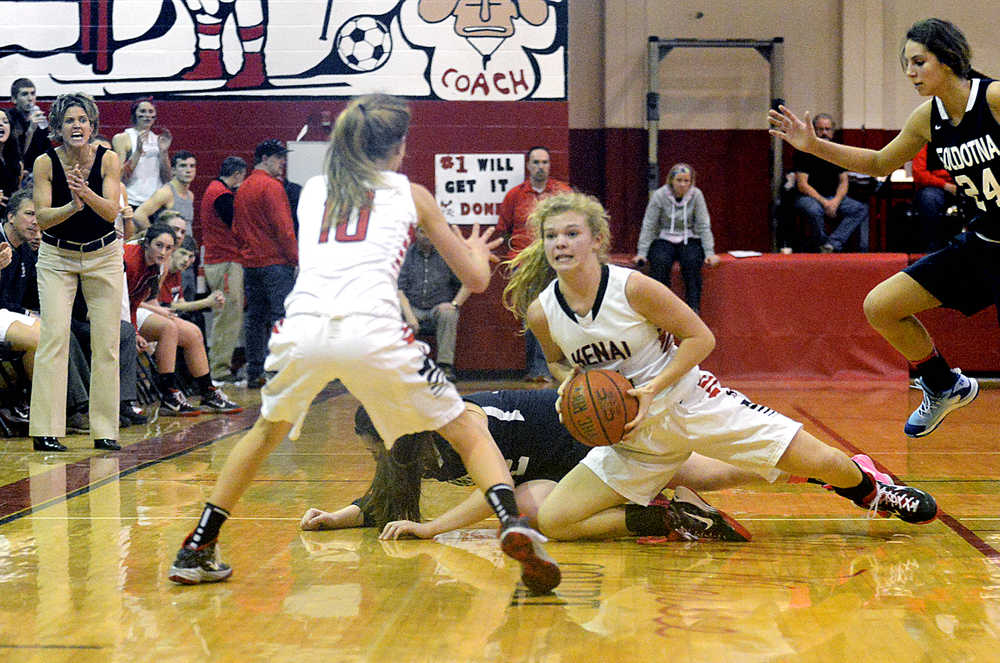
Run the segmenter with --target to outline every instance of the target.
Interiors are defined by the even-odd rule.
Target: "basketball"
[[[588,446],[605,446],[620,442],[625,432],[625,425],[636,417],[638,410],[638,400],[626,392],[634,387],[631,382],[616,371],[598,369],[583,372],[573,377],[563,391],[560,406],[562,422],[575,439]]]

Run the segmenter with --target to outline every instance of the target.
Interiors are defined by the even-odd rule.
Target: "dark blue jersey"
[[[935,168],[938,164],[952,175],[959,191],[973,200],[980,214],[969,223],[969,230],[980,234],[991,240],[1000,241],[1000,127],[987,101],[987,87],[994,81],[986,78],[972,79],[968,105],[960,122],[953,124],[940,98],[935,97],[931,104],[931,139],[928,149],[928,168]]]
[[[554,389],[542,390],[506,390],[476,393],[463,396],[464,400],[471,402],[483,409],[488,418],[488,428],[502,455],[507,461],[515,484],[538,479],[558,481],[586,455],[590,448],[574,440],[559,420],[555,408],[557,393]],[[428,478],[449,481],[465,476],[467,472],[459,456],[443,438],[438,437],[435,442],[441,460],[438,471],[428,474]]]

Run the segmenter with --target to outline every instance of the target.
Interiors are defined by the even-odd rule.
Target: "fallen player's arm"
[[[332,513],[313,508],[308,509],[300,521],[300,529],[309,531],[316,530],[325,530],[360,527],[364,527],[364,515],[360,507],[353,503]]]
[[[394,521],[387,524],[379,536],[380,539],[395,539],[408,535],[426,539],[434,537],[438,534],[450,531],[476,523],[492,515],[492,510],[486,502],[483,494],[478,490],[472,492],[463,502],[434,519],[425,523],[416,523],[412,521]]]

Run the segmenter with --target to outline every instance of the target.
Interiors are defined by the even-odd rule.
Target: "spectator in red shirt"
[[[207,287],[212,291],[221,291],[225,299],[224,305],[215,311],[209,337],[209,359],[211,376],[214,384],[237,381],[231,370],[232,356],[238,342],[239,332],[243,324],[244,294],[244,277],[239,246],[233,231],[235,193],[246,178],[247,164],[242,158],[231,156],[223,160],[218,177],[209,184],[202,198],[200,212],[202,243],[204,250],[204,271]]]
[[[508,252],[507,259],[512,258],[529,245],[533,239],[527,220],[539,200],[554,194],[572,190],[567,183],[550,177],[550,151],[545,146],[536,146],[529,149],[526,155],[527,177],[524,182],[508,191],[500,207],[497,231],[507,239]],[[525,379],[530,382],[548,382],[552,380],[543,354],[537,340],[529,329],[525,328],[527,373]]]
[[[160,416],[197,416],[203,412],[236,413],[243,410],[211,384],[203,337],[197,326],[180,318],[173,312],[150,300],[158,292],[161,268],[169,259],[174,249],[175,235],[167,225],[155,223],[147,229],[141,243],[125,245],[124,259],[132,321],[137,331],[145,340],[158,342],[154,356],[157,369],[157,386],[161,394]],[[192,406],[178,386],[175,374],[177,347],[184,349],[186,363],[201,397],[199,408]]]
[[[286,163],[288,150],[280,140],[270,139],[259,144],[254,151],[255,168],[239,188],[235,196],[233,231],[240,245],[244,277],[246,308],[244,319],[248,388],[261,388],[264,383],[263,368],[271,327],[284,316],[284,300],[294,285],[298,256],[298,249],[289,202],[281,179]]]
[[[912,160],[912,174],[917,190],[913,203],[920,227],[921,250],[932,252],[944,247],[950,238],[962,230],[962,219],[960,215],[948,215],[946,210],[958,204],[957,188],[951,175],[944,169],[929,170],[927,162],[927,146],[925,145]]]

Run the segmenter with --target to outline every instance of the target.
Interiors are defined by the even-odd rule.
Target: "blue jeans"
[[[685,287],[685,300],[689,307],[699,314],[702,289],[702,266],[706,257],[700,239],[689,238],[687,242],[676,244],[659,238],[652,241],[647,254],[649,265],[649,276],[669,287],[671,283],[671,275],[674,262],[680,262],[681,272]]]
[[[868,205],[847,197],[842,200],[837,212],[837,217],[840,221],[835,230],[828,236],[825,230],[826,218],[822,205],[816,200],[803,194],[795,202],[795,208],[809,219],[817,234],[820,245],[829,244],[837,251],[841,250],[855,231],[859,231],[859,250],[866,253],[869,248],[869,214]]]
[[[244,268],[244,286],[246,306],[244,325],[248,380],[252,380],[261,376],[267,353],[267,345],[273,325],[284,316],[284,300],[293,288],[295,280],[295,267],[291,265],[272,265],[263,267]]]

